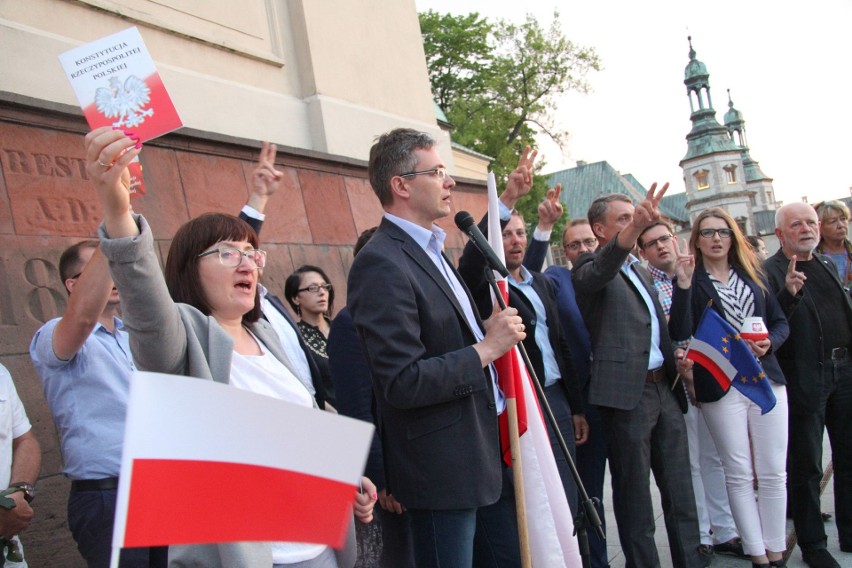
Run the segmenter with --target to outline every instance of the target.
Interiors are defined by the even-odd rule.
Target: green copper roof
[[[709,77],[709,74],[705,65],[700,61],[696,59],[696,53],[691,44],[691,35],[688,38],[690,48],[689,55],[690,60],[685,69],[684,76],[685,74],[685,79],[684,83],[688,84],[696,79],[705,79]]]
[[[635,204],[645,198],[648,190],[630,174],[622,175],[605,161],[588,164],[580,163],[575,167],[548,174],[548,186],[553,188],[558,182],[562,184],[563,190],[560,198],[570,219],[586,217],[589,207],[594,199],[602,195],[613,193],[627,194]],[[684,223],[688,221],[689,215],[685,208],[686,193],[666,195],[660,205],[661,212],[670,219]]]

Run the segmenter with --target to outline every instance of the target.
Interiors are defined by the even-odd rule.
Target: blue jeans
[[[521,568],[512,469],[504,466],[502,491],[499,500],[493,504],[476,509],[446,510],[409,510],[413,539],[415,562],[418,567],[435,568]]]
[[[86,561],[89,568],[108,568],[110,563],[117,490],[79,491],[72,489],[68,502],[68,521],[71,532],[81,554]],[[157,547],[155,548],[126,548],[121,551],[119,568],[166,568],[168,547]]]
[[[465,568],[473,565],[473,545],[476,528],[476,508],[453,510],[441,510],[409,509],[407,513],[410,517],[413,539],[415,562],[418,567],[447,568]]]

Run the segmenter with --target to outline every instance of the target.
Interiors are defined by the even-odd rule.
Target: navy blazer
[[[502,471],[498,424],[492,380],[473,346],[477,340],[455,295],[441,271],[418,243],[396,224],[384,217],[373,236],[354,259],[348,278],[348,304],[368,360],[373,380],[389,492],[409,509],[452,509],[475,508],[495,503],[501,495]],[[485,333],[478,317],[475,324]]]
[[[344,307],[333,320],[328,338],[327,350],[331,375],[337,397],[337,409],[340,414],[378,425],[375,413],[375,404],[371,374],[363,348],[358,338],[354,322],[348,308]],[[365,475],[374,482],[379,491],[385,488],[386,483],[385,478],[383,454],[378,427],[372,441],[365,469]]]
[[[716,290],[704,266],[695,266],[691,287],[685,290],[679,287],[675,279],[673,287],[672,305],[670,311],[669,328],[672,339],[676,341],[688,340],[692,336],[709,301],[712,300],[712,308],[727,321],[723,306]],[[777,384],[786,384],[785,377],[774,353],[784,342],[789,334],[789,326],[778,302],[773,294],[761,288],[742,270],[734,266],[734,272],[751,288],[754,298],[754,316],[763,318],[769,333],[771,345],[769,350],[760,360],[767,377]],[[696,399],[700,402],[713,402],[720,399],[727,391],[721,391],[716,380],[701,365],[695,365],[694,370]]]
[[[557,305],[562,330],[569,344],[571,358],[580,388],[583,392],[587,388],[590,376],[591,362],[591,340],[577,303],[570,270],[562,266],[554,265],[545,269],[544,274],[551,282]],[[523,261],[523,265],[532,272],[540,272],[550,243],[533,238],[530,242]]]

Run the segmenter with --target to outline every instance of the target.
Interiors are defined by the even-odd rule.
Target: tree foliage
[[[494,158],[491,167],[501,185],[517,163],[519,154],[526,145],[535,146],[536,134],[545,134],[562,147],[569,133],[556,124],[553,114],[560,96],[569,91],[588,92],[587,74],[593,70],[600,70],[600,62],[594,48],[578,46],[566,38],[559,26],[559,15],[556,11],[552,22],[546,30],[531,14],[520,25],[501,20],[490,21],[476,13],[460,16],[429,11],[419,14],[428,69],[434,97],[453,126],[452,138],[457,143]],[[528,220],[535,218],[537,205],[546,191],[544,180],[538,177],[532,195],[518,205]]]

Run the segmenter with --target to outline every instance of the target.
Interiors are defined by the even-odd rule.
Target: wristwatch
[[[26,482],[18,482],[10,484],[10,488],[19,488],[24,494],[24,498],[28,504],[32,502],[36,495],[36,491],[35,487],[31,484]]]

